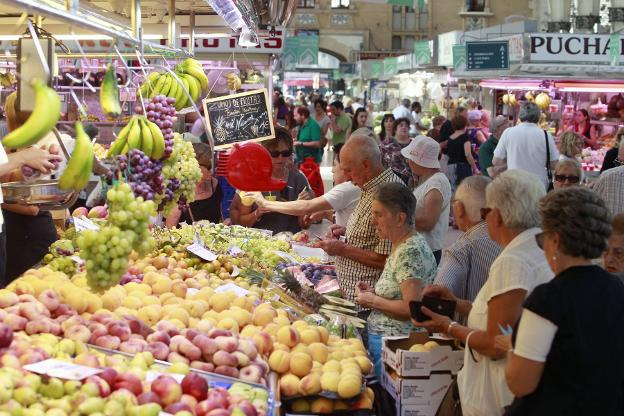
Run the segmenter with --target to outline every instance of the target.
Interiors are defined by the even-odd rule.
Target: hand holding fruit
[[[40,149],[36,147],[32,147],[19,151],[15,155],[18,159],[20,165],[27,166],[42,173],[47,174],[57,168],[58,164],[62,159],[59,155],[45,149]]]

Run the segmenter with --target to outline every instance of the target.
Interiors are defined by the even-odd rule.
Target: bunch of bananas
[[[159,127],[144,116],[135,116],[130,119],[128,124],[122,129],[116,139],[111,145],[108,152],[108,156],[113,156],[122,154],[126,154],[133,149],[139,149],[146,155],[155,160],[159,160],[164,156],[165,148],[165,142],[164,137]]]
[[[35,105],[32,112],[26,121],[18,128],[7,134],[1,142],[4,147],[12,150],[32,146],[45,136],[54,128],[60,117],[61,109],[61,103],[60,98],[56,92],[51,88],[47,86],[43,80],[36,78],[30,81],[35,93]],[[17,109],[6,109],[6,111],[13,111]]]
[[[227,81],[227,83],[228,89],[231,91],[235,91],[241,88],[242,83],[240,78],[236,73],[232,72],[231,73],[224,74]]]
[[[17,84],[17,80],[14,74],[7,70],[7,72],[3,73],[0,74],[0,86],[4,87],[5,88],[12,88],[13,84]]]
[[[188,58],[175,67],[175,73],[184,87],[184,89],[169,72],[160,73],[158,72],[153,72],[148,75],[140,90],[143,97],[152,98],[157,95],[162,95],[175,99],[175,109],[179,110],[191,104],[184,90],[188,91],[194,103],[200,98],[202,93],[207,91],[208,87],[208,79],[204,72],[200,63],[192,58]]]
[[[58,187],[63,190],[73,189],[79,191],[86,187],[89,181],[93,167],[94,157],[94,151],[92,143],[88,135],[87,135],[81,122],[76,122],[75,128],[76,132],[76,140],[74,149],[65,169],[59,179]]]
[[[105,73],[104,79],[101,85],[100,92],[100,103],[103,114],[109,117],[116,118],[121,114],[121,108],[119,90],[115,70],[111,64],[109,64]]]

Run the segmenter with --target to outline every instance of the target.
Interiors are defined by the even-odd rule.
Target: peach
[[[340,373],[336,372],[333,372],[323,372],[321,378],[321,382],[322,390],[334,392],[337,392],[338,388],[338,385],[340,381]],[[361,381],[360,379],[357,384],[360,385]]]
[[[99,368],[100,364],[98,359],[95,355],[88,353],[83,353],[77,355],[74,360],[75,364],[83,365],[88,367]]]
[[[297,329],[287,326],[285,326],[280,328],[277,332],[277,341],[291,348],[298,344],[300,340],[300,335]]]
[[[167,406],[173,403],[179,402],[182,395],[182,389],[175,379],[169,376],[161,375],[155,380],[151,384],[151,391],[157,394],[161,399],[163,405]]]
[[[121,341],[119,337],[110,335],[105,335],[98,337],[95,341],[95,345],[105,348],[115,350],[119,348]]]
[[[130,337],[131,333],[132,333],[128,325],[124,322],[113,321],[109,321],[106,325],[106,327],[110,335],[112,335],[120,339],[120,341],[127,341]]]
[[[299,389],[300,379],[296,375],[290,374],[284,374],[280,379],[280,390],[283,397],[288,397],[293,396],[299,393]]]
[[[142,405],[148,403],[155,403],[161,406],[162,406],[162,402],[159,396],[155,393],[151,391],[147,391],[149,392],[144,392],[140,394],[137,398],[138,405]]]
[[[277,312],[272,308],[263,308],[255,310],[252,316],[252,320],[253,324],[259,327],[263,327],[272,322],[277,316]]]
[[[228,337],[232,336],[232,332],[228,330],[217,328],[213,328],[207,335],[211,338],[216,338],[221,336]]]
[[[47,289],[39,294],[38,299],[47,309],[51,312],[57,309],[60,304],[60,300],[59,296],[57,292],[51,289]]]
[[[35,302],[27,302],[19,304],[19,314],[24,317],[30,321],[34,321],[39,319],[43,316],[49,317],[50,315],[49,311],[40,303],[37,301]]]
[[[204,358],[211,356],[218,350],[218,347],[216,341],[202,334],[199,334],[193,338],[193,344],[197,346],[201,351]]]
[[[213,372],[215,368],[214,364],[212,363],[205,362],[199,361],[194,361],[190,363],[190,367],[199,370],[207,372]]]
[[[302,377],[308,374],[312,368],[312,360],[310,356],[304,353],[296,352],[291,354],[289,367],[291,372],[298,377]]]
[[[296,413],[305,413],[310,411],[310,404],[308,400],[304,399],[298,399],[294,401],[293,401],[291,405],[291,410]]]
[[[172,351],[176,352],[180,352],[179,350],[181,345],[185,343],[190,342],[182,335],[175,335],[170,339],[169,346],[171,350]]]
[[[238,366],[238,358],[234,355],[228,352],[222,350],[218,350],[220,351],[215,352],[212,359],[213,363],[217,366],[230,366],[234,367]]]
[[[249,359],[253,361],[258,356],[258,352],[256,346],[253,342],[253,341],[246,339],[239,339],[238,348],[239,352],[240,351],[249,357]]]
[[[182,299],[186,298],[186,294],[188,289],[187,285],[182,281],[180,280],[174,280],[171,287],[171,291],[177,298],[181,298]]]
[[[300,343],[291,349],[292,354],[293,353],[297,352],[302,353],[309,355],[311,355],[311,351],[310,350],[306,344]]]
[[[31,321],[26,324],[25,328],[25,332],[30,335],[34,334],[45,333],[49,333],[52,331],[50,330],[51,326],[47,320],[40,319],[40,320]]]
[[[201,332],[207,334],[214,328],[213,324],[209,321],[204,319],[202,319],[197,322],[196,329]]]
[[[188,373],[184,378],[181,383],[182,392],[186,395],[190,395],[192,397],[197,401],[201,401],[207,399],[208,389],[208,384],[205,378],[195,373]]]
[[[137,317],[150,325],[154,325],[160,320],[161,316],[161,306],[153,304],[152,305],[144,306],[138,310]]]
[[[239,325],[237,321],[233,318],[224,318],[218,321],[217,326],[219,328],[220,328],[232,331],[234,333],[238,333],[239,331]]]
[[[360,394],[362,382],[361,377],[349,374],[347,375],[343,375],[340,379],[337,388],[337,392],[340,397],[344,399],[352,398],[359,394]],[[331,391],[336,391],[335,389]]]
[[[313,360],[323,364],[327,361],[329,353],[327,346],[319,342],[316,342],[309,345],[310,354]]]
[[[151,342],[149,343],[156,342],[160,342],[168,345],[170,342],[171,338],[167,332],[161,331],[156,331],[146,337],[146,341]]]
[[[171,322],[167,320],[162,320],[157,324],[156,329],[158,331],[162,331],[167,332],[170,336],[174,336],[179,334],[179,331],[175,325]]]
[[[166,360],[167,361],[173,364],[176,363],[183,363],[188,365],[191,363],[190,362],[187,358],[180,354],[176,352],[170,352]]]
[[[307,345],[309,345],[313,343],[318,343],[322,340],[318,331],[315,327],[310,327],[308,328],[307,328],[301,332],[301,342]]]
[[[322,343],[327,344],[329,338],[329,334],[328,330],[325,327],[321,326],[316,327],[316,328],[320,335]]]
[[[239,351],[234,351],[232,354],[237,358],[237,362],[238,362],[237,366],[240,367],[244,367],[250,364],[250,360],[248,356],[245,354]]]
[[[302,378],[299,387],[299,392],[304,396],[311,396],[316,395],[321,392],[321,378],[320,374],[309,374]]]
[[[242,380],[257,383],[259,383],[263,375],[262,374],[261,370],[258,366],[254,365],[248,365],[248,366],[241,368],[239,372],[239,376]]]
[[[179,351],[177,351],[187,357],[190,361],[199,360],[202,356],[202,351],[190,341],[186,340],[186,342],[181,343],[179,346]]]
[[[325,414],[332,413],[334,409],[333,406],[333,400],[321,397],[313,401],[310,405],[310,412],[314,414]]]
[[[10,327],[14,331],[19,331],[24,330],[28,322],[29,321],[25,318],[16,314],[8,313],[2,322]]]
[[[222,350],[230,353],[237,350],[239,344],[238,339],[232,336],[228,337],[224,336],[215,337],[215,341],[219,350]]]
[[[141,352],[147,349],[147,342],[141,339],[131,339],[121,343],[118,349],[123,352],[134,354]]]
[[[91,337],[91,332],[86,326],[82,325],[75,325],[68,328],[64,331],[64,337],[75,341],[80,341],[86,343],[88,343]]]
[[[259,353],[266,354],[270,353],[273,349],[273,339],[267,332],[262,331],[257,334],[253,335],[253,340]]]
[[[19,302],[18,295],[15,293],[7,289],[0,289],[0,308],[6,308],[14,305],[18,303]]]
[[[215,373],[230,377],[237,378],[239,377],[239,372],[237,368],[228,366],[218,366],[214,369],[214,373]]]
[[[170,352],[169,347],[165,343],[158,341],[153,341],[155,342],[150,342],[147,346],[146,350],[152,353],[155,359],[162,360],[166,360]]]
[[[372,368],[372,364],[369,358],[367,357],[361,356],[359,356],[354,358],[357,362],[363,374],[369,374]]]
[[[277,350],[270,354],[268,362],[270,367],[273,371],[281,374],[289,371],[290,365],[290,353],[281,350]]]

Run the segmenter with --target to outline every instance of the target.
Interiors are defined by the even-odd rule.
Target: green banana
[[[76,130],[76,141],[74,149],[65,169],[59,179],[58,187],[63,190],[70,190],[68,189],[80,190],[85,187],[88,182],[91,172],[94,158],[93,147],[89,137],[85,132],[81,122],[76,122],[75,128]]]
[[[164,83],[165,85],[167,79],[166,74],[164,75],[159,77],[149,95],[150,99],[157,95],[161,94],[161,90],[163,89]]]
[[[197,79],[190,75],[185,73],[179,74],[179,75],[186,80],[189,85],[188,86],[188,90],[193,100],[193,102],[197,102],[200,96],[201,90],[201,85]]]
[[[139,124],[138,120],[133,123],[133,125],[130,129],[128,136],[127,142],[128,146],[128,150],[137,149],[141,149],[141,128]],[[124,152],[121,153],[124,154]]]
[[[203,70],[200,64],[196,61],[188,57],[181,65],[184,73],[186,73],[196,78],[199,82],[201,86],[201,91],[206,91],[208,88],[208,79]]]
[[[154,89],[157,81],[161,75],[160,73],[156,72],[150,72],[147,76],[141,87],[141,93],[144,98],[149,98],[150,94]],[[137,91],[137,98],[139,95]]]
[[[122,129],[119,133],[115,141],[111,145],[108,151],[107,156],[112,156],[121,154],[121,151],[127,142],[128,135],[130,130],[132,126],[136,120],[136,118],[131,118],[129,122]]]
[[[153,151],[154,145],[154,140],[152,136],[151,130],[147,124],[147,119],[143,118],[138,121],[141,125],[141,132],[142,142],[140,148],[144,154],[150,157]]]
[[[164,138],[162,132],[158,126],[154,123],[146,119],[146,123],[151,132],[152,137],[154,142],[153,150],[151,154],[151,158],[157,160],[161,159],[164,156],[165,146]]]
[[[27,147],[36,143],[54,128],[60,117],[61,108],[61,104],[59,96],[53,89],[48,87],[42,79],[32,79],[31,84],[35,92],[35,106],[30,116],[23,125],[6,135],[2,141],[2,145],[9,149],[17,149]]]
[[[185,90],[182,90],[179,99],[180,100],[176,99],[175,107],[177,111],[185,107],[188,101],[188,97],[184,91]],[[184,86],[184,87],[188,92],[189,86],[189,84],[187,80],[181,77],[181,81]]]
[[[102,111],[105,115],[117,118],[121,113],[121,108],[119,94],[119,90],[117,82],[115,70],[111,64],[109,64],[105,73],[104,79],[101,85],[100,92],[100,103]]]
[[[170,97],[175,98],[181,88],[181,87],[177,80],[172,76],[171,77],[172,81],[170,89],[168,92],[167,96]]]

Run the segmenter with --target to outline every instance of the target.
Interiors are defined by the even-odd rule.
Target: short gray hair
[[[507,116],[499,115],[492,119],[490,123],[490,132],[493,134],[499,129],[504,126],[509,124],[509,120]]]
[[[405,98],[401,100],[401,104],[406,107],[409,107],[410,105],[410,100],[406,98]]]
[[[354,158],[359,161],[368,160],[375,164],[382,165],[381,152],[379,145],[374,138],[368,135],[352,134],[348,139],[341,151],[341,158],[344,158],[345,149]]]
[[[406,213],[406,225],[410,226],[414,226],[415,216],[416,199],[413,193],[408,187],[401,183],[395,182],[386,182],[388,183],[383,183],[377,188],[374,199],[380,203],[385,207],[394,213]]]
[[[486,203],[489,208],[497,208],[501,214],[503,225],[509,229],[525,230],[540,225],[540,218],[538,210],[538,204],[540,200],[546,193],[545,187],[541,180],[534,174],[526,171],[514,170],[507,170],[498,176],[487,186],[486,193]]]
[[[583,172],[581,163],[574,159],[569,158],[567,159],[561,160],[558,162],[555,171],[555,175],[559,169],[560,168],[567,166],[572,167],[576,170],[579,177],[579,178],[583,178]]]
[[[486,206],[486,188],[492,181],[492,179],[488,177],[479,175],[474,175],[464,179],[456,190],[454,198],[462,203],[469,219],[473,222],[477,222],[481,221],[481,217],[480,210]]]
[[[535,103],[529,102],[524,102],[521,106],[519,113],[519,118],[521,122],[538,123],[539,121],[541,112],[539,107]]]

